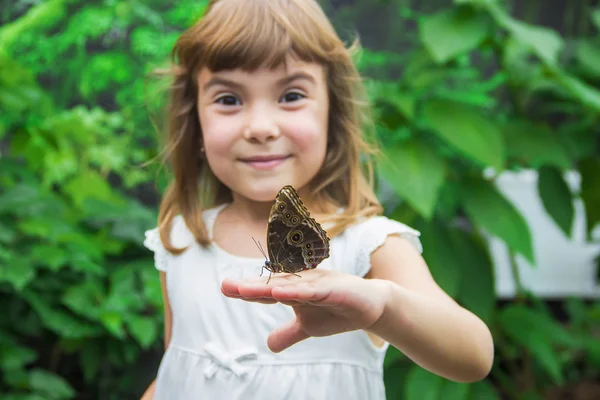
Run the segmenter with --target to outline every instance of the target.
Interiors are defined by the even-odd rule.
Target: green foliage
[[[165,61],[177,35],[203,5],[196,2],[180,2],[174,7],[168,4],[150,6],[130,1],[51,1],[39,3],[27,9],[3,8],[3,17],[13,20],[0,28],[0,141],[3,155],[0,159],[0,309],[0,365],[2,398],[37,399],[71,399],[78,395],[117,399],[138,397],[146,382],[136,382],[130,371],[144,351],[162,347],[162,303],[159,283],[151,255],[141,246],[145,231],[156,223],[156,210],[139,202],[139,192],[151,193],[157,167],[144,168],[143,164],[155,156],[154,133],[146,112],[159,104],[152,95],[157,83],[145,87],[144,72]]]
[[[145,74],[166,62],[177,35],[200,16],[207,1],[47,0],[0,7],[0,310],[0,391],[5,399],[137,398],[148,382],[135,374],[142,355],[162,348],[162,307],[160,284],[149,253],[142,248],[143,232],[155,224],[156,209],[140,201],[156,195],[157,166],[143,166],[156,156],[155,134],[147,115],[162,106],[161,82],[145,81]],[[416,366],[393,348],[385,359],[387,393],[390,399],[541,399],[548,390],[600,378],[599,304],[570,299],[566,303],[569,325],[558,323],[536,297],[521,290],[515,303],[499,308],[494,295],[494,274],[486,239],[489,234],[503,240],[513,253],[535,263],[530,229],[518,210],[496,188],[494,178],[503,171],[529,168],[539,171],[538,190],[547,213],[568,237],[572,231],[575,200],[581,200],[586,210],[588,234],[600,221],[600,160],[597,129],[600,106],[600,37],[596,34],[567,37],[547,28],[517,20],[495,0],[458,0],[435,11],[422,12],[400,0],[386,2],[396,30],[414,23],[417,34],[387,35],[388,46],[405,37],[411,43],[407,51],[365,50],[358,66],[367,75],[377,117],[377,133],[385,152],[377,167],[382,182],[396,194],[386,205],[387,214],[421,230],[426,258],[437,281],[455,299],[491,325],[497,347],[495,366],[489,379],[472,385],[449,382]],[[351,19],[371,8],[371,2],[340,10],[337,19]],[[581,174],[581,190],[573,193],[563,177],[570,170]],[[589,16],[596,33],[600,27],[600,9]]]
[[[495,366],[488,380],[472,385],[455,384],[427,372],[404,358],[390,354],[386,360],[386,382],[389,398],[427,399],[512,398],[542,399],[551,390],[597,379],[596,341],[600,324],[597,316],[589,318],[586,330],[575,326],[585,315],[593,315],[598,303],[586,307],[582,301],[569,300],[571,325],[563,326],[555,320],[536,298],[519,287],[517,302],[502,309],[497,308],[494,296],[493,268],[485,238],[490,235],[505,241],[513,257],[518,254],[535,266],[536,262],[530,228],[520,212],[496,187],[495,179],[502,171],[538,170],[538,191],[545,210],[567,237],[571,236],[574,216],[574,200],[581,199],[585,206],[588,233],[598,224],[598,183],[600,135],[595,125],[600,115],[598,81],[591,59],[598,55],[598,37],[573,39],[580,46],[574,56],[564,54],[567,40],[551,29],[530,24],[515,19],[495,1],[464,1],[433,13],[420,14],[415,10],[404,14],[418,22],[419,39],[405,55],[407,60],[400,78],[394,76],[397,60],[382,52],[364,51],[360,65],[364,72],[376,78],[368,85],[378,113],[377,133],[384,150],[378,168],[382,181],[398,196],[387,204],[388,215],[413,225],[421,231],[425,257],[436,280],[446,292],[486,321],[493,330],[497,350]],[[572,171],[578,171],[582,179],[581,190],[575,194],[567,184],[563,175]]]

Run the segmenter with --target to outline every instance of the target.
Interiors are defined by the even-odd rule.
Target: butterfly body
[[[267,242],[268,258],[265,262],[264,268],[273,273],[296,273],[304,270],[316,268],[323,260],[329,257],[330,246],[327,234],[316,220],[312,218],[300,198],[296,190],[288,184],[280,190],[271,209],[268,223]]]

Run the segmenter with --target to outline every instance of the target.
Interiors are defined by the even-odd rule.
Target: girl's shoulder
[[[406,239],[422,253],[422,246],[419,239],[420,235],[419,231],[403,223],[384,216],[371,216],[358,218],[355,223],[347,227],[341,235],[346,241],[352,242],[360,247],[378,247],[382,245],[389,235],[398,235]]]
[[[169,259],[173,255],[166,250],[160,238],[158,226],[146,231],[143,245],[154,253],[155,265],[157,269],[166,272]],[[172,219],[169,233],[171,244],[177,248],[185,248],[195,243],[195,238],[192,232],[187,226],[185,221],[182,215],[178,214]],[[205,225],[209,231],[209,236],[212,229],[212,224],[217,213],[224,205],[212,208],[202,211],[203,219]]]
[[[363,277],[370,269],[370,257],[373,252],[384,244],[389,235],[398,235],[409,241],[421,254],[423,250],[419,231],[403,223],[389,218],[385,216],[372,216],[357,219],[355,223],[349,226],[335,239],[343,249],[342,251],[345,256],[351,258],[345,261],[353,265],[353,269],[352,273]]]

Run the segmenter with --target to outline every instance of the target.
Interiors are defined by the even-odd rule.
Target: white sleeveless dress
[[[233,255],[213,244],[205,249],[197,244],[180,215],[173,220],[171,239],[176,247],[189,246],[185,252],[176,256],[169,253],[163,248],[156,228],[146,232],[145,246],[154,252],[156,268],[166,272],[168,293],[173,315],[172,338],[159,367],[154,400],[238,399],[285,400],[331,399],[382,400],[386,398],[383,380],[383,362],[388,343],[380,348],[375,346],[364,331],[354,331],[321,338],[309,338],[277,354],[268,349],[266,342],[269,332],[295,317],[292,308],[281,304],[268,305],[227,298],[220,292],[221,282],[226,278],[238,279],[260,275],[265,258],[246,258]],[[405,225],[381,216],[366,219],[350,227],[342,234],[331,239],[330,256],[317,267],[363,276],[370,270],[370,253],[383,244],[389,234],[398,234],[407,238],[421,252],[419,232]],[[203,217],[210,234],[218,211],[223,209],[224,205],[204,211]]]

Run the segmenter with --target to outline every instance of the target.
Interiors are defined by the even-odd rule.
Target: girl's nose
[[[275,111],[270,111],[265,108],[260,109],[256,108],[250,111],[248,121],[244,133],[244,138],[247,140],[261,143],[278,138],[280,134],[278,125],[275,121],[274,115]]]

